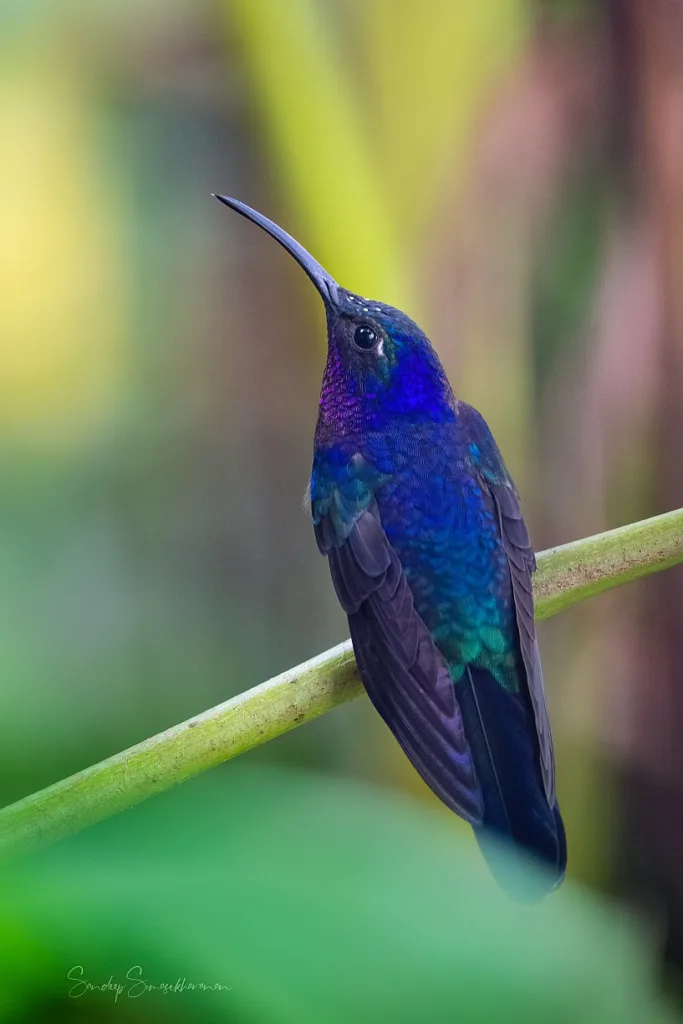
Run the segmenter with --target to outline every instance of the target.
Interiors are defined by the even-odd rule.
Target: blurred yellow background
[[[683,29],[678,5],[643,0],[597,3],[530,0],[222,0],[105,4],[98,0],[4,0],[0,15],[0,787],[7,803],[233,695],[343,639],[347,629],[300,502],[309,471],[325,339],[322,306],[303,274],[269,240],[222,209],[209,194],[224,191],[262,210],[295,235],[345,287],[404,307],[428,331],[458,393],[487,417],[517,483],[538,550],[683,504],[683,88]],[[539,628],[574,879],[629,898],[654,890],[669,921],[662,931],[672,961],[683,967],[683,697],[677,652],[683,577],[681,569],[597,599]],[[245,760],[292,764],[397,786],[435,804],[364,700],[256,751]]]

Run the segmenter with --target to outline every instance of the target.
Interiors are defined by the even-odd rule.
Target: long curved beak
[[[219,201],[262,228],[284,247],[303,269],[315,286],[326,304],[336,305],[338,301],[338,286],[336,282],[312,256],[291,236],[271,220],[238,200],[227,196],[214,194]]]

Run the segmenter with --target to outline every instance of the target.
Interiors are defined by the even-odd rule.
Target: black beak
[[[276,224],[263,215],[241,202],[231,197],[220,195],[214,195],[217,199],[246,218],[258,225],[280,243],[302,268],[314,284],[326,304],[336,305],[338,300],[338,286],[336,282],[312,256],[292,237]]]

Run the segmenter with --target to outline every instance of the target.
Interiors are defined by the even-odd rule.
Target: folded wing
[[[314,527],[320,550],[327,555],[337,596],[348,617],[358,667],[368,695],[422,778],[447,806],[475,826],[483,823],[483,799],[448,667],[416,609],[403,569],[382,527],[376,505],[372,504],[341,530],[335,529],[331,516],[325,514]]]

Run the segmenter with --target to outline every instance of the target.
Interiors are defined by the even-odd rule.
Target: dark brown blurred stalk
[[[634,100],[630,114],[631,137],[635,147],[636,176],[655,241],[660,311],[658,347],[659,388],[653,419],[653,458],[654,503],[678,503],[683,497],[683,4],[678,0],[622,0],[612,6],[622,45],[622,67],[632,66],[632,76],[625,96]],[[646,605],[642,608],[640,627],[642,638],[634,687],[636,732],[632,738],[631,767],[627,782],[625,824],[626,847],[634,852],[627,873],[628,884],[654,893],[666,911],[668,958],[683,970],[683,698],[680,642],[683,629],[683,573],[679,570],[650,584],[643,592]]]

